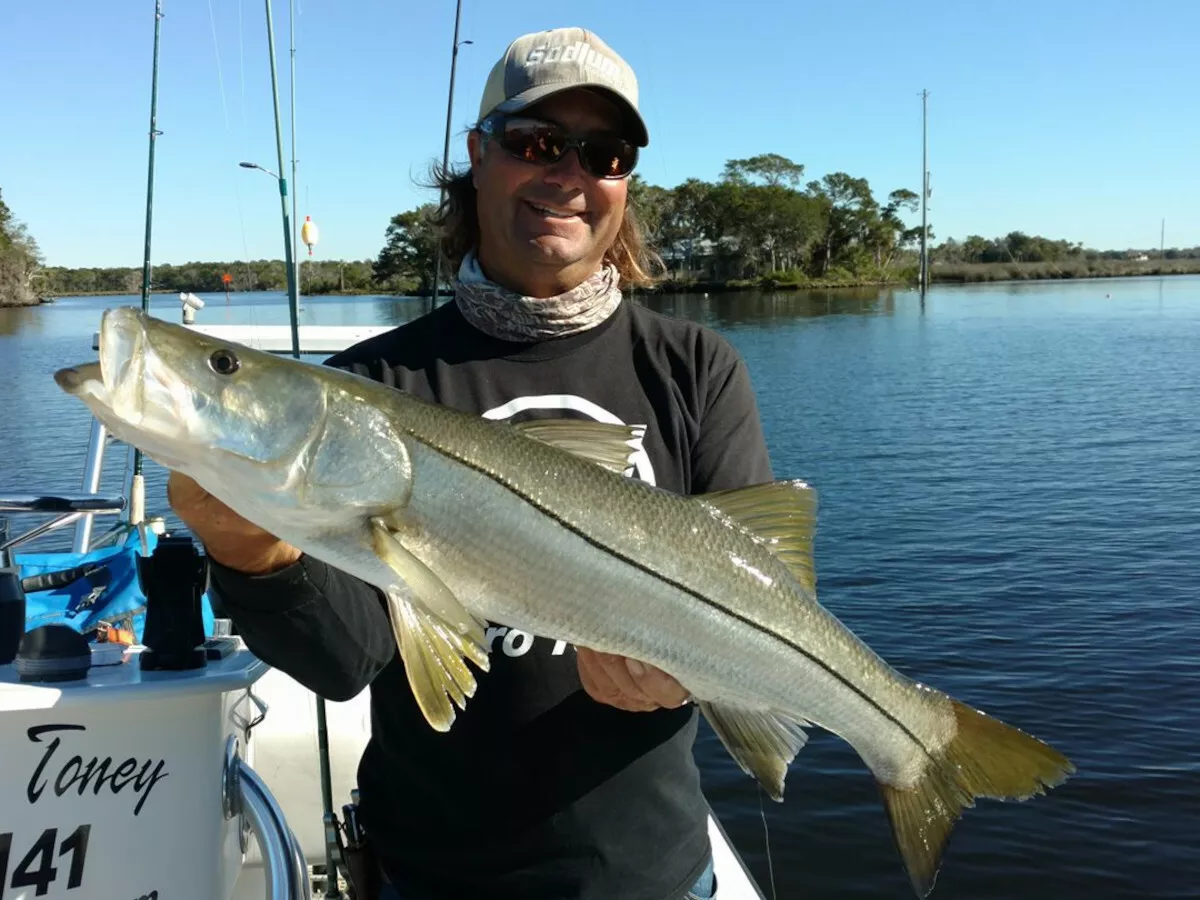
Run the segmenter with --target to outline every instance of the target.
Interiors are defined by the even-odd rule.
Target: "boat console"
[[[153,552],[140,555],[141,536],[134,533],[113,552],[60,570],[6,578],[5,604],[24,613],[3,623],[3,643],[15,645],[0,667],[0,898],[180,898],[222,900],[233,897],[249,850],[261,856],[266,896],[278,900],[309,898],[311,889],[306,859],[275,798],[251,766],[252,732],[267,710],[253,689],[269,668],[214,620],[202,601],[206,579],[204,560],[190,538],[152,535]],[[86,613],[111,583],[124,577],[130,581],[122,590],[139,604],[140,642],[123,641],[108,622],[91,626]],[[8,498],[7,508],[69,515],[80,510],[72,498]],[[24,615],[27,588],[32,616]]]

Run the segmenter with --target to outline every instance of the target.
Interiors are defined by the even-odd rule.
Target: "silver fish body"
[[[630,428],[574,421],[503,424],[440,407],[355,375],[231,345],[123,308],[104,314],[99,363],[62,370],[55,376],[119,437],[195,480],[242,515],[291,544],[382,589],[389,598],[393,628],[417,700],[433,728],[447,731],[478,685],[470,666],[487,671],[485,621],[643,661],[673,675],[696,700],[733,757],[777,800],[782,798],[784,777],[811,724],[847,739],[878,780],[913,887],[922,896],[932,888],[944,846],[960,812],[978,796],[1027,798],[1061,782],[1075,769],[1051,747],[894,671],[817,602],[811,554],[817,499],[807,484],[786,481],[698,497],[682,497],[623,476],[637,436]]]

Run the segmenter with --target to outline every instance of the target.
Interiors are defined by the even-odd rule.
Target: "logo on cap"
[[[588,41],[577,41],[571,45],[542,46],[531,49],[525,58],[525,68],[530,69],[543,64],[561,63],[565,64],[577,62],[587,69],[595,70],[603,79],[619,82],[623,80],[622,68],[613,60],[594,48]]]

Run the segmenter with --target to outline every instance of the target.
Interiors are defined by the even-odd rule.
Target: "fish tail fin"
[[[964,809],[974,806],[975,797],[1026,800],[1062,783],[1076,768],[1066,757],[1038,739],[951,699],[957,730],[951,741],[932,757],[919,781],[907,789],[879,783],[894,835],[913,887],[919,897],[926,897],[934,886],[941,858],[955,824]]]

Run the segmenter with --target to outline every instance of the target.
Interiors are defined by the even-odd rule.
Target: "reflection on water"
[[[895,312],[897,289],[872,287],[830,290],[762,292],[755,291],[700,294],[638,294],[637,299],[647,307],[663,314],[689,319],[718,329],[741,325],[767,327],[786,321],[833,315],[885,315]]]
[[[16,335],[20,333],[34,334],[41,331],[45,319],[39,307],[14,307],[12,308],[0,308],[0,336]]]

